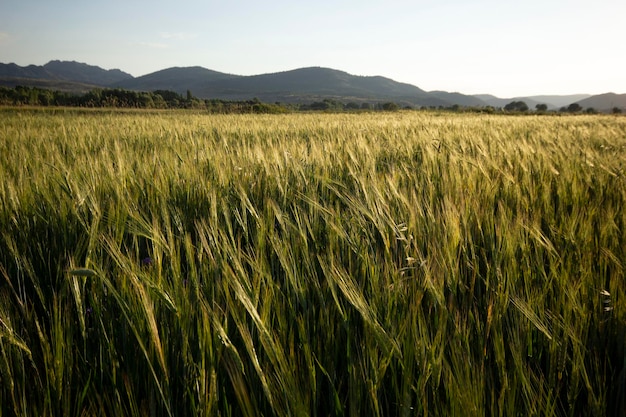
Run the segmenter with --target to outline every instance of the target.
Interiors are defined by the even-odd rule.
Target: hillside
[[[83,94],[98,88],[103,88],[100,85],[88,84],[78,82],[54,79],[18,78],[20,77],[0,77],[0,86],[11,88],[18,86],[25,86],[34,87],[69,93],[74,93]]]
[[[528,99],[538,103],[548,104],[549,108],[553,107],[556,108],[566,107],[571,104],[577,102],[586,98],[592,96],[588,94],[575,94],[571,95],[540,95],[532,96],[528,97]]]
[[[72,83],[105,86],[125,80],[134,78],[129,74],[118,69],[106,70],[99,67],[73,61],[62,61],[54,60],[42,66],[30,65],[26,67],[22,67],[13,63],[7,64],[0,64],[0,82],[6,85],[9,80],[19,80],[24,81],[28,85],[41,85],[27,80],[33,79],[40,80],[47,80],[49,85],[55,85],[50,81],[63,81]]]
[[[573,103],[591,96],[587,94],[563,95],[542,95],[508,98],[501,98],[487,94],[482,94],[480,95],[474,95],[474,97],[478,98],[485,102],[489,105],[495,107],[503,107],[507,104],[513,101],[524,101],[530,109],[535,109],[536,105],[541,104],[546,104],[550,110],[557,110],[572,103]]]
[[[485,101],[476,96],[466,95],[457,92],[435,91],[431,91],[428,93],[431,97],[435,97],[446,103],[450,103],[455,104],[460,106],[471,107],[480,107],[488,105]]]
[[[584,108],[593,108],[599,111],[609,112],[616,107],[625,110],[626,108],[626,94],[607,93],[589,97],[583,100],[578,101],[579,105]]]
[[[0,79],[12,79],[16,78],[21,79],[54,79],[57,77],[42,66],[30,65],[25,67],[19,66],[14,63],[5,64],[0,62]]]
[[[72,61],[52,61],[42,66],[31,65],[24,68],[15,64],[0,64],[0,85],[11,87],[18,85],[34,86],[79,93],[98,87],[121,88],[139,91],[170,90],[184,95],[188,91],[198,98],[215,98],[231,100],[248,100],[256,97],[265,102],[303,103],[327,99],[334,99],[344,101],[367,102],[394,101],[401,105],[419,106],[484,105],[480,100],[458,93],[435,92],[429,93],[413,85],[399,82],[380,76],[356,76],[340,70],[318,67],[301,68],[288,71],[248,76],[228,74],[200,67],[174,67],[158,71],[136,78],[118,69],[111,70]]]
[[[246,76],[223,73],[198,66],[168,68],[136,78],[118,69],[109,70],[79,62],[53,60],[42,66],[30,65],[23,67],[13,63],[0,65],[0,86],[13,87],[18,85],[42,87],[67,92],[82,93],[97,88],[119,88],[138,91],[170,90],[184,95],[189,91],[196,97],[204,99],[248,100],[256,98],[264,102],[307,103],[329,99],[358,103],[392,101],[402,106],[427,107],[451,106],[476,107],[490,106],[501,108],[512,101],[524,101],[532,111],[537,104],[547,104],[549,109],[557,110],[577,101],[583,108],[592,107],[600,111],[609,111],[615,106],[626,110],[626,94],[621,95],[610,93],[594,96],[586,94],[564,95],[546,95],[510,98],[500,98],[489,94],[467,95],[457,92],[435,91],[428,92],[414,85],[403,83],[381,76],[359,76],[335,69],[319,67],[309,67],[274,73]]]
[[[432,96],[415,86],[399,82],[380,76],[355,76],[343,71],[318,67],[302,68],[289,71],[249,76],[239,76],[212,71],[201,67],[171,68],[115,84],[114,86],[136,90],[152,90],[163,89],[172,90],[182,94],[189,90],[198,98],[217,98],[235,100],[243,100],[257,98],[266,102],[307,102],[329,98],[359,101],[368,101],[393,100],[413,105],[449,105],[450,103]]]
[[[124,80],[112,84],[112,86],[134,90],[144,91],[167,90],[175,91],[181,94],[185,94],[188,89],[196,94],[205,87],[207,83],[222,81],[233,78],[239,78],[240,76],[218,72],[197,66],[192,67],[175,67],[162,70],[139,77]]]
[[[42,67],[59,78],[65,80],[89,84],[102,85],[107,85],[128,79],[132,79],[133,76],[118,69],[106,70],[99,67],[73,61],[51,61]]]
[[[263,101],[301,102],[325,98],[331,98],[360,101],[372,100],[376,101],[385,100],[394,100],[415,105],[419,104],[425,105],[434,100],[426,92],[415,86],[398,82],[384,77],[376,76],[355,76],[342,71],[327,68],[311,67],[282,72],[236,78],[208,83],[196,93],[201,97],[222,97],[232,99],[243,99],[257,97]]]

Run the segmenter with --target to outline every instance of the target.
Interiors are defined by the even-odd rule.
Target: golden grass
[[[180,112],[3,111],[0,137],[0,414],[221,415],[618,415],[624,410],[626,313],[624,303],[626,118],[605,116],[515,116],[409,112],[360,114],[222,115]]]

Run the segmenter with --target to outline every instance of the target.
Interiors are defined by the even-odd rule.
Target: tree
[[[622,113],[622,109],[618,107],[613,107],[612,112],[614,114],[620,114]]]
[[[543,112],[547,111],[548,108],[547,104],[537,104],[535,107],[538,112]]]
[[[138,101],[137,103],[139,107],[144,108],[153,108],[155,105],[152,95],[149,93],[140,93],[138,97]]]
[[[329,105],[328,101],[325,100],[321,102],[315,102],[311,103],[309,107],[310,107],[311,110],[327,110],[329,109]]]
[[[177,93],[173,91],[165,90],[156,90],[152,93],[160,95],[170,107],[178,107],[180,102],[183,101],[183,97]]]
[[[154,93],[152,97],[153,101],[153,106],[158,109],[163,109],[167,108],[167,103],[164,99],[160,94]]]
[[[506,111],[521,112],[525,112],[529,109],[527,104],[523,101],[513,101],[504,106],[504,110]]]
[[[581,111],[582,110],[582,106],[579,105],[581,104],[576,103],[572,103],[567,107],[567,111],[571,113],[576,113]]]
[[[382,109],[386,111],[395,111],[399,109],[399,107],[396,103],[392,102],[386,102],[382,104]]]

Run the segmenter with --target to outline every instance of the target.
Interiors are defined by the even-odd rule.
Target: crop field
[[[626,116],[506,116],[407,111],[389,113],[252,115],[210,115],[190,112],[0,109],[0,416],[589,416],[626,415]]]

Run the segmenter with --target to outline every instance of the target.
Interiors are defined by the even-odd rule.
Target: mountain
[[[445,102],[467,107],[482,107],[488,105],[485,101],[480,98],[476,96],[466,95],[456,92],[434,91],[430,91],[429,94],[430,96],[438,98]]]
[[[535,109],[536,104],[547,104],[549,109],[557,109],[557,107],[551,103],[549,103],[542,101],[536,101],[528,97],[501,98],[491,95],[485,94],[480,95],[473,95],[484,102],[488,105],[497,108],[502,108],[513,101],[522,101],[526,103],[530,109]]]
[[[605,93],[605,94],[595,95],[579,101],[577,102],[583,109],[589,108],[593,108],[599,111],[605,112],[609,112],[616,107],[625,110],[626,108],[626,94]]]
[[[586,98],[591,96],[587,94],[565,95],[539,95],[523,97],[505,98],[499,98],[495,96],[487,94],[473,95],[491,106],[501,108],[513,101],[524,101],[530,109],[535,109],[536,104],[546,104],[550,110],[556,110],[562,107]]]
[[[20,82],[26,85],[33,85],[33,82],[27,80],[37,80],[58,81],[60,84],[75,83],[84,85],[105,86],[125,80],[133,78],[133,76],[117,69],[112,70],[108,70],[74,61],[51,61],[42,66],[32,65],[24,67],[14,64],[0,64],[0,80],[3,80],[4,85],[10,84],[9,80],[13,80],[15,86]]]
[[[534,109],[536,105],[541,103],[531,99],[528,97],[500,98],[492,95],[484,94],[480,94],[478,95],[474,95],[473,97],[480,99],[488,105],[497,108],[502,108],[513,101],[523,101],[527,104],[530,109]],[[549,103],[544,103],[549,105],[547,106],[552,109],[557,108]]]
[[[316,67],[303,68],[281,72],[249,76],[238,76],[216,72],[199,67],[191,68],[171,68],[119,83],[115,86],[136,90],[145,90],[168,89],[183,94],[189,89],[198,98],[217,98],[235,100],[244,100],[256,97],[265,102],[307,102],[329,98],[359,101],[373,100],[378,101],[387,99],[414,105],[440,105],[451,104],[432,96],[413,85],[402,83],[380,76],[355,76],[343,71],[328,68]]]
[[[185,94],[188,89],[195,93],[203,89],[207,83],[222,81],[233,78],[240,78],[240,76],[223,73],[207,69],[199,66],[193,67],[175,67],[162,70],[136,78],[132,78],[113,83],[110,85],[117,87],[134,90],[145,91],[166,90],[175,91],[181,94]]]
[[[414,105],[418,104],[427,105],[433,100],[425,91],[413,85],[402,83],[380,76],[355,76],[343,71],[328,68],[316,67],[308,67],[282,72],[258,75],[227,80],[222,82],[208,84],[199,94],[215,97],[224,97],[234,99],[241,99],[257,97],[263,101],[306,102],[328,98],[357,101],[379,100],[394,100],[402,103]],[[438,100],[432,104],[438,104]]]
[[[17,78],[40,79],[54,79],[55,75],[46,70],[44,67],[40,66],[31,65],[24,67],[19,66],[13,63],[5,64],[0,63],[0,78]]]
[[[45,65],[22,67],[15,64],[0,64],[0,84],[8,87],[19,85],[34,86],[82,93],[94,88],[121,88],[140,91],[171,90],[183,95],[190,90],[194,96],[201,98],[214,98],[236,100],[248,100],[256,97],[265,102],[280,102],[303,103],[327,99],[334,99],[343,101],[366,102],[393,101],[401,105],[420,106],[450,106],[454,104],[467,105],[483,105],[475,99],[458,93],[439,92],[432,94],[410,84],[398,82],[382,76],[356,76],[340,70],[318,67],[301,68],[282,72],[248,76],[242,76],[218,72],[201,67],[173,67],[135,78],[131,75],[119,70],[105,70],[99,67],[73,61],[51,61]]]
[[[490,106],[501,108],[512,101],[524,101],[531,110],[538,104],[547,104],[549,109],[555,110],[577,102],[584,108],[592,107],[600,111],[609,111],[615,106],[626,110],[626,94],[619,95],[611,93],[594,96],[583,94],[558,96],[554,95],[502,98],[491,95],[466,95],[457,92],[435,91],[427,92],[414,85],[398,82],[382,76],[359,76],[335,69],[319,67],[309,67],[280,72],[248,76],[243,76],[224,73],[197,66],[191,67],[175,67],[162,70],[136,78],[118,69],[109,70],[79,62],[53,60],[42,66],[31,65],[24,67],[12,63],[6,64],[0,63],[0,86],[13,87],[19,85],[40,87],[78,93],[83,93],[96,88],[121,88],[140,91],[171,90],[183,95],[190,91],[195,97],[207,99],[249,100],[255,97],[265,102],[308,103],[329,99],[358,103],[392,101],[402,106],[454,106],[477,107]]]
[[[528,97],[529,99],[542,104],[547,104],[550,109],[552,107],[557,108],[566,107],[573,103],[577,102],[586,98],[591,97],[591,95],[587,94],[575,94],[571,95],[537,95]]]
[[[0,86],[12,88],[18,86],[26,86],[59,91],[63,92],[84,94],[95,89],[102,88],[102,86],[91,84],[86,84],[77,82],[60,80],[48,79],[25,78],[9,77],[0,77]]]
[[[49,62],[43,66],[44,69],[53,74],[59,79],[64,80],[88,84],[101,85],[106,86],[123,80],[132,79],[133,76],[118,69],[105,70],[97,66],[93,66],[73,61],[60,61],[57,60]]]
[[[404,97],[425,96],[425,92],[417,87],[409,84],[400,83],[384,77],[376,76],[355,76],[343,71],[320,67],[309,67],[288,71],[245,77],[223,83],[223,89],[240,92],[255,91],[262,93],[276,93],[283,94],[298,90],[301,94],[320,95],[336,95],[360,97],[366,98],[371,96],[382,97]]]

